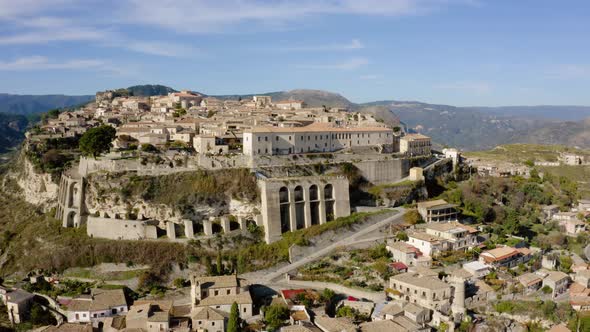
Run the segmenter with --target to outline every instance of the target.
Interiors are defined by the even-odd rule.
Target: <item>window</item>
[[[213,320],[211,323],[211,326],[215,326],[215,322]]]
[[[226,292],[227,295],[230,295],[231,290],[230,292],[229,288]]]
[[[279,137],[277,135],[276,140],[277,141],[279,141]]]
[[[218,291],[216,289],[214,292],[215,297],[216,296],[218,295]]]
[[[247,309],[245,306],[243,309],[244,314],[246,312],[247,310]]]
[[[265,141],[268,141],[268,137],[266,135],[265,137]]]
[[[289,135],[289,141],[293,140],[292,139],[291,135],[290,137]]]
[[[262,141],[261,140],[261,137],[258,137],[258,142]]]

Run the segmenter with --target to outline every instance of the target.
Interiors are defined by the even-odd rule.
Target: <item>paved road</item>
[[[329,254],[337,248],[353,244],[359,241],[362,236],[377,230],[390,224],[396,222],[401,222],[406,212],[405,209],[400,207],[396,209],[400,212],[393,216],[389,217],[370,226],[366,227],[351,235],[326,247],[320,249],[306,257],[298,261],[294,262],[262,276],[258,275],[255,279],[249,280],[253,283],[260,284],[268,284],[277,279],[282,277],[287,273],[324,256]]]

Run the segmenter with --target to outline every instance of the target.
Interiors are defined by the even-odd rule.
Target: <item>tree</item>
[[[236,302],[233,302],[232,306],[231,307],[229,319],[228,321],[227,332],[236,332],[240,331],[239,318],[239,313],[238,306]]]
[[[279,329],[289,317],[289,310],[286,306],[280,305],[272,305],[267,307],[264,313],[264,319],[266,323],[269,330],[273,331]]]
[[[116,135],[116,129],[110,126],[104,125],[99,127],[89,129],[81,138],[79,142],[79,147],[81,151],[84,155],[91,156],[95,158],[101,154],[109,151],[112,145],[111,143],[114,139]]]
[[[411,209],[413,210],[408,210],[404,216],[404,222],[410,225],[412,225],[423,222],[421,215],[420,215],[416,209]]]
[[[218,252],[216,263],[216,271],[217,275],[223,275],[223,270],[222,259],[221,252]]]

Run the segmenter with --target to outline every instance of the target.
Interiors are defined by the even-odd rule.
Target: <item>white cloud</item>
[[[136,52],[147,54],[170,57],[189,57],[202,54],[202,52],[195,48],[174,43],[160,42],[151,42],[140,41],[136,42],[132,42],[122,43],[120,46]]]
[[[451,90],[463,93],[473,93],[483,95],[481,94],[486,94],[490,93],[493,89],[490,83],[479,81],[461,81],[459,82],[452,82],[439,84],[434,87],[438,89]]]
[[[364,75],[361,75],[359,78],[362,80],[376,80],[382,78],[382,75],[374,74],[368,74]]]
[[[223,31],[229,27],[238,25],[265,24],[275,24],[292,23],[306,17],[324,15],[351,15],[399,16],[423,14],[434,10],[438,8],[455,4],[469,4],[476,0],[316,0],[282,1],[269,2],[264,0],[127,0],[122,6],[120,21],[163,27],[181,32],[204,33]]]
[[[298,68],[309,69],[317,69],[338,70],[342,70],[344,71],[357,69],[361,67],[365,66],[370,62],[367,58],[352,58],[345,61],[328,64],[313,64],[299,65]]]
[[[100,60],[94,59],[76,59],[59,62],[50,61],[47,57],[41,56],[29,56],[19,58],[12,61],[0,61],[0,70],[7,71],[17,71],[40,70],[47,70],[64,69],[69,70],[86,69],[110,71],[115,70],[111,67],[108,64]]]
[[[288,52],[295,51],[293,52],[302,51],[308,52],[315,51],[339,51],[354,50],[363,49],[364,47],[363,43],[357,39],[353,39],[347,43],[337,43],[322,45],[300,46],[289,47],[279,48],[280,51],[290,51]]]
[[[548,69],[546,73],[548,77],[559,79],[579,79],[590,78],[590,65],[580,64],[561,64]]]
[[[91,41],[104,40],[107,38],[108,34],[104,32],[92,29],[77,27],[79,28],[65,28],[46,30],[37,30],[9,36],[0,36],[0,45],[23,44],[40,44],[61,41]]]

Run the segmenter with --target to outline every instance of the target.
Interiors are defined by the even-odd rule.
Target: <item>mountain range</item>
[[[590,106],[547,106],[459,107],[411,101],[384,100],[366,103],[355,103],[336,93],[319,90],[298,89],[296,90],[243,95],[211,95],[221,99],[248,99],[255,95],[269,95],[275,100],[291,99],[304,101],[311,107],[341,107],[372,114],[388,123],[397,124],[399,120],[408,131],[423,133],[432,137],[434,141],[440,145],[454,146],[466,150],[479,150],[492,148],[498,145],[512,143],[561,144],[586,148],[590,148]],[[95,97],[90,95],[73,96],[57,95],[18,95],[0,94],[0,113],[27,115],[44,112],[50,109],[76,106],[90,101]],[[130,95],[143,96],[161,95],[177,90],[163,85],[137,85],[126,89]],[[14,118],[4,120],[0,119],[0,145],[14,144]],[[21,121],[16,130],[22,134],[23,128]],[[10,135],[11,139],[5,139],[5,135]]]

